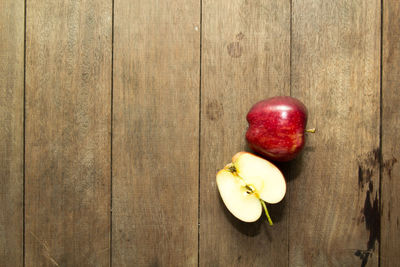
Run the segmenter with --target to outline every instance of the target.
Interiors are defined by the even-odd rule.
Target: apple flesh
[[[284,177],[278,168],[268,161],[250,153],[244,152],[238,152],[232,159],[232,163],[225,166],[225,168],[219,171],[216,176],[217,186],[223,201],[228,210],[237,218],[245,222],[253,222],[259,219],[262,213],[263,207],[272,226],[272,222],[270,218],[264,201],[268,203],[277,203],[282,200],[286,192],[286,183]]]
[[[240,179],[231,172],[224,169],[217,173],[217,185],[222,199],[225,205],[230,212],[237,218],[243,221],[248,222],[253,222],[259,219],[262,213],[262,208],[259,199],[253,194],[248,194],[248,190]]]
[[[287,96],[280,96],[267,99],[256,103],[250,110],[247,115],[247,119],[249,127],[246,133],[246,138],[250,148],[269,159],[276,161],[289,161],[296,157],[303,148],[305,141],[305,129],[307,122],[307,109],[304,104],[295,98]]]

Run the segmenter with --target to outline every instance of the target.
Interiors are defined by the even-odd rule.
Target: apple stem
[[[316,131],[316,129],[314,128],[310,128],[312,129],[308,129],[304,132],[312,133],[315,133]]]
[[[272,227],[273,223],[270,216],[265,203],[261,198],[260,201],[263,207],[269,223]]]

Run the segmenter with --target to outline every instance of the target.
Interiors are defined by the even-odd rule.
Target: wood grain
[[[380,1],[324,1],[299,0],[293,1],[292,34],[292,95],[302,100],[309,109],[309,127],[317,127],[317,133],[308,137],[306,148],[301,158],[297,159],[293,172],[298,174],[293,179],[290,198],[289,257],[290,266],[378,266],[379,244],[379,155],[380,93]]]
[[[200,41],[200,2],[196,1],[116,0],[115,4],[114,39],[113,152],[113,217],[112,260],[113,266],[197,266],[198,218],[199,91]]]
[[[27,2],[26,65],[26,203],[26,266],[109,266],[110,250],[110,160],[111,80],[112,14],[112,2],[108,0],[89,0],[45,1],[31,0]]]
[[[290,1],[212,1],[204,0],[202,14],[202,73],[200,187],[200,266],[287,266],[287,199],[271,208],[271,215],[276,224],[270,228],[264,216],[253,224],[242,223],[229,213],[220,198],[215,181],[216,172],[225,166],[236,152],[246,150],[245,133],[247,128],[246,115],[253,104],[268,97],[279,95],[290,95]]]
[[[24,92],[24,1],[5,0],[0,2],[0,120],[0,265],[5,266],[22,266],[23,262],[23,114]]]
[[[381,267],[399,265],[400,257],[399,251],[400,243],[400,197],[398,193],[400,190],[400,169],[399,165],[400,155],[399,147],[400,147],[399,135],[400,129],[400,112],[398,107],[400,102],[399,90],[400,84],[400,30],[398,26],[400,23],[400,5],[398,1],[384,1],[383,8],[382,71],[382,170],[381,193],[382,197],[381,204],[382,209],[381,216]]]

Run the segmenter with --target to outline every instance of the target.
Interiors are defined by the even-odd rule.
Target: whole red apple
[[[305,140],[305,129],[307,121],[307,110],[305,106],[302,102],[295,98],[287,96],[278,96],[261,101],[255,104],[250,110],[247,115],[247,119],[249,126],[246,134],[246,138],[250,147],[255,151],[264,156],[272,160],[279,161],[288,161],[296,157],[304,146]]]

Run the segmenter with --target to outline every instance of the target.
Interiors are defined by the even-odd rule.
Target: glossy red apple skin
[[[305,144],[305,129],[307,122],[307,109],[302,102],[295,98],[287,96],[278,96],[261,101],[255,104],[250,110],[247,115],[247,119],[249,126],[246,134],[246,138],[250,148],[269,159],[276,161],[287,161],[291,160],[297,156]]]

